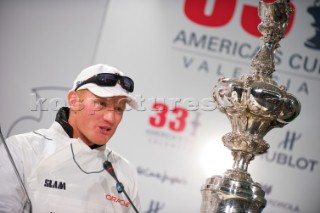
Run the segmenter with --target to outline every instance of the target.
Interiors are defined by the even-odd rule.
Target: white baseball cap
[[[127,99],[127,104],[134,109],[138,109],[138,104],[134,97],[118,83],[114,86],[100,86],[94,83],[88,83],[84,84],[78,88],[77,87],[83,82],[92,77],[102,73],[109,73],[124,76],[123,73],[116,68],[108,65],[106,64],[96,64],[84,69],[80,73],[76,78],[73,84],[72,90],[74,91],[75,89],[80,90],[87,89],[91,92],[97,96],[102,97],[106,97],[125,96]]]

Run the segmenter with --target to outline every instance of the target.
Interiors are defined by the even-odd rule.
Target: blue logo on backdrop
[[[320,50],[320,0],[315,0],[313,6],[309,7],[307,11],[310,15],[311,14],[315,21],[315,22],[310,25],[315,28],[315,35],[311,38],[310,38],[305,42],[305,46],[313,49]]]
[[[294,147],[298,141],[302,138],[302,134],[294,131],[287,131],[284,140],[280,142],[278,146],[279,150],[273,152],[271,151],[261,155],[259,159],[261,159],[271,163],[274,163],[296,169],[301,170],[306,170],[312,172],[314,172],[315,169],[318,165],[318,161],[307,157],[298,157],[292,154],[293,149],[294,151]]]

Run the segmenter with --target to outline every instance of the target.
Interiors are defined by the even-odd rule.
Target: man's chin
[[[110,137],[106,138],[105,138],[97,140],[93,143],[96,145],[104,145],[109,141]]]

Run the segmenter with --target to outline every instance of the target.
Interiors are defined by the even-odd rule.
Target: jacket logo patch
[[[53,188],[57,189],[66,190],[66,183],[61,181],[57,181],[46,179],[45,178],[44,187]]]
[[[112,202],[118,203],[125,207],[129,207],[129,202],[127,202],[123,200],[112,195],[107,194],[106,197],[107,200],[114,201]]]

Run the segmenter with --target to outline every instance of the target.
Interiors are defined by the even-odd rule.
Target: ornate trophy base
[[[234,163],[233,168],[226,171],[223,176],[214,176],[207,179],[206,183],[202,186],[201,191],[203,199],[201,207],[201,212],[204,213],[257,213],[262,211],[266,204],[265,196],[265,192],[261,188],[260,184],[253,181],[250,175],[247,171],[247,167],[249,163],[255,156],[251,153],[240,151],[233,151],[232,154],[234,158]]]
[[[223,177],[219,176],[215,176],[208,178],[205,185],[201,188],[201,192],[204,199],[203,199],[201,208],[201,212],[208,212],[231,213],[254,213],[261,212],[266,205],[266,201],[264,198],[265,194],[258,183],[251,182],[245,181],[241,181],[229,178],[227,175]],[[227,171],[232,173],[236,171],[231,170]],[[241,174],[244,176],[249,175],[248,173],[246,174]]]

